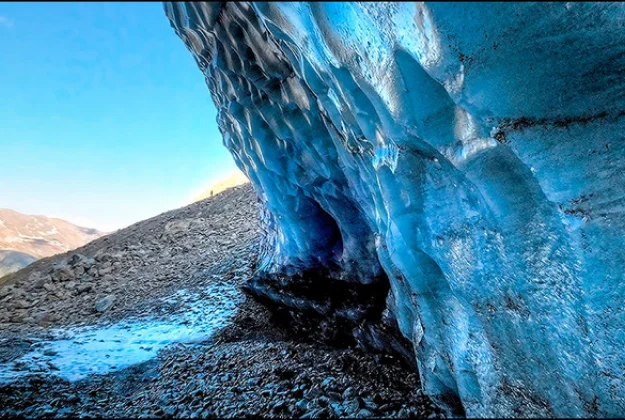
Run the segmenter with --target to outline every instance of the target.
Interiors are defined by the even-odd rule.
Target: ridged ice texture
[[[316,266],[338,267],[343,280],[367,283],[389,277],[392,293],[391,305],[403,334],[413,342],[425,391],[450,407],[459,402],[469,416],[616,416],[625,413],[625,213],[625,4],[573,3],[517,4],[291,3],[165,3],[166,13],[202,69],[219,112],[218,121],[226,145],[265,201],[274,225],[273,247],[265,260],[265,271],[289,273]]]

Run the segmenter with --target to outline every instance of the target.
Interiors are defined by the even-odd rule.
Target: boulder
[[[93,284],[89,283],[81,283],[76,286],[76,292],[80,294],[92,291],[93,289]]]
[[[73,280],[75,277],[74,271],[67,265],[63,264],[54,268],[52,272],[51,277],[53,281],[61,282],[66,281]]]
[[[114,304],[117,298],[113,295],[108,295],[106,296],[101,298],[97,300],[95,306],[95,310],[98,312],[103,313],[109,310]]]

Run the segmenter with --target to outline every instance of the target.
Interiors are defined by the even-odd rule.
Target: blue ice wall
[[[212,93],[224,142],[266,203],[270,229],[263,270],[290,275],[313,267],[331,267],[340,281],[370,283],[388,276],[391,292],[389,303],[403,335],[412,341],[425,391],[443,404],[459,400],[469,416],[622,416],[625,411],[625,190],[625,3],[231,3],[164,3],[173,27],[194,55]]]

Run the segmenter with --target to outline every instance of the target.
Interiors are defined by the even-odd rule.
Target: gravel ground
[[[268,417],[438,417],[443,416],[421,392],[418,376],[412,365],[391,355],[373,354],[352,346],[334,347],[288,333],[267,309],[249,297],[245,297],[234,319],[208,341],[190,344],[173,344],[149,361],[107,374],[90,376],[79,381],[69,382],[44,372],[32,372],[24,379],[0,386],[0,416],[55,417],[180,417],[184,418],[261,416]],[[165,319],[177,309],[163,303],[163,298],[182,288],[194,292],[217,280],[240,286],[252,275],[260,233],[256,199],[250,185],[232,189],[199,203],[161,215],[95,241],[76,251],[40,261],[8,278],[0,289],[0,363],[15,360],[28,351],[36,341],[49,338],[52,327],[83,325],[103,325],[123,319],[148,317]],[[114,296],[112,305],[99,312],[95,306],[108,296]],[[91,289],[78,293],[75,286],[90,283]]]
[[[0,415],[14,415],[56,417],[78,416],[99,417],[177,417],[184,418],[265,416],[287,418],[364,417],[441,417],[440,413],[421,392],[417,372],[401,361],[389,355],[372,355],[355,348],[339,348],[298,340],[290,340],[283,331],[275,327],[268,312],[254,301],[247,300],[233,323],[209,342],[185,345],[177,344],[160,353],[156,359],[107,375],[94,376],[74,383],[37,376],[0,388]]]
[[[105,323],[125,318],[130,314],[150,314],[153,309],[152,300],[172,293],[181,288],[199,288],[217,278],[238,284],[251,275],[260,238],[259,217],[259,204],[249,183],[226,191],[216,196],[177,210],[173,210],[98,239],[74,251],[40,260],[21,270],[0,280],[0,331],[18,331],[71,325]],[[107,298],[113,301],[113,305],[103,311],[97,311],[97,303]]]

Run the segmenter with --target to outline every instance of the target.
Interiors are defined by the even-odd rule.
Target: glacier
[[[260,296],[294,309],[337,318],[336,326],[361,336],[372,313],[393,320],[413,351],[425,392],[452,414],[476,417],[611,417],[625,413],[625,127],[625,3],[368,3],[164,2],[165,13],[204,74],[218,112],[217,121],[226,146],[265,204],[266,240],[253,290]]]

